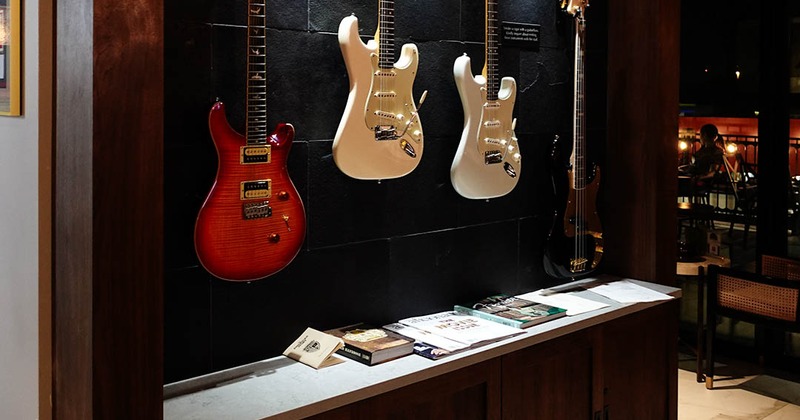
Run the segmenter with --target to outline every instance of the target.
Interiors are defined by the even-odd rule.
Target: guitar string
[[[576,92],[575,121],[576,133],[575,152],[576,166],[575,170],[576,204],[576,213],[575,217],[576,229],[576,246],[575,251],[576,265],[575,267],[576,271],[582,271],[585,258],[584,252],[587,240],[584,236],[585,213],[586,209],[585,196],[585,159],[583,147],[585,139],[584,135],[583,118],[583,52],[581,40],[580,16],[576,24],[576,57],[575,80]]]

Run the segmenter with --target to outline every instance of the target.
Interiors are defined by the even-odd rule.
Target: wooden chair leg
[[[706,340],[705,357],[706,355],[705,383],[707,389],[713,389],[714,365],[714,341],[716,334],[717,324],[717,320],[713,310],[709,307],[707,307],[706,336]]]
[[[703,307],[705,303],[704,295],[705,281],[705,271],[702,266],[698,268],[697,287],[698,287],[697,294],[697,312],[696,319],[697,323],[696,340],[697,344],[696,361],[696,379],[699,384],[705,381],[705,377],[703,372],[704,350],[704,339],[705,317],[703,311]]]

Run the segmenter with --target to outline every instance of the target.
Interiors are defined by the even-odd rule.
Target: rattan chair
[[[706,388],[713,389],[714,367],[714,341],[716,336],[717,316],[723,316],[784,331],[800,331],[800,282],[711,265],[709,268],[707,302],[706,371]]]
[[[800,281],[800,260],[795,259],[763,254],[761,261],[761,273],[766,276],[780,278],[784,278],[790,280]]]

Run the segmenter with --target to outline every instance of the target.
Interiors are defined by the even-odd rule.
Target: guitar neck
[[[586,184],[586,154],[585,101],[584,70],[585,40],[585,21],[582,12],[576,16],[575,55],[574,94],[574,128],[573,165],[575,188],[580,189],[584,188]]]
[[[267,132],[266,105],[267,90],[266,85],[266,57],[265,52],[266,44],[265,40],[266,33],[265,0],[248,0],[247,72],[246,138],[247,144],[262,144],[266,142]]]
[[[498,48],[499,44],[498,33],[498,0],[486,0],[486,34],[485,43],[486,53],[485,51],[486,63],[484,69],[484,77],[486,78],[487,100],[494,101],[498,99],[499,82],[498,67],[499,67],[498,58]]]
[[[379,0],[378,44],[379,68],[386,69],[391,69],[394,65],[394,0]]]

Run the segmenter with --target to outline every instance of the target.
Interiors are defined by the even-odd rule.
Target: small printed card
[[[307,328],[301,336],[297,339],[284,351],[283,355],[317,369],[337,364],[345,361],[332,355],[333,353],[344,346],[343,340],[338,338],[311,328]]]

